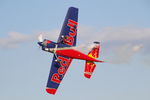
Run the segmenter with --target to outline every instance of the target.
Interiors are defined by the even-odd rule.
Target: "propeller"
[[[41,33],[38,37],[39,42],[43,42],[43,35]]]
[[[41,44],[42,44],[44,40],[43,39],[43,35],[41,33],[38,37],[38,42],[39,40],[38,45],[39,43],[39,48],[42,48]]]
[[[47,42],[46,39],[43,39],[43,35],[41,33],[38,37],[38,41],[40,41],[38,43],[40,47],[47,46]]]

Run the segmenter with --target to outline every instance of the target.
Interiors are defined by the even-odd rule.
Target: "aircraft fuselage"
[[[52,53],[55,53],[53,54],[67,57],[74,59],[77,59],[89,61],[99,62],[103,62],[99,60],[98,60],[87,55],[75,49],[73,48],[75,47],[69,47],[59,48],[58,44],[54,42],[47,40],[43,41],[45,42],[38,42],[38,43],[42,48],[42,50]]]

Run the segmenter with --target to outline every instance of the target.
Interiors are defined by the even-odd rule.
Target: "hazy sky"
[[[0,0],[0,100],[71,100],[150,100],[150,45],[149,47],[150,39],[150,0]],[[51,95],[46,93],[45,89],[50,68],[51,65],[52,55],[39,49],[37,42],[38,35],[42,32],[45,38],[56,41],[60,31],[67,11],[69,6],[73,6],[79,8],[79,26],[77,45],[82,45],[96,40],[101,42],[101,47],[100,60],[106,61],[106,63],[97,63],[97,67],[91,79],[90,80],[83,77],[85,62],[78,60],[73,60],[73,61],[61,84],[58,89],[56,95]]]

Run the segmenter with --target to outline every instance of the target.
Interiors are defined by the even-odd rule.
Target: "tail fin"
[[[85,66],[84,75],[86,78],[90,78],[92,74],[93,73],[95,68],[96,68],[96,64],[95,63],[90,61],[86,61]],[[98,42],[94,42],[94,45],[92,49],[88,54],[88,56],[89,56],[93,58],[98,58],[99,57],[100,43]]]
[[[88,56],[92,57],[93,58],[98,58],[99,56],[100,44],[100,42],[94,42],[94,45],[92,49],[88,54]]]

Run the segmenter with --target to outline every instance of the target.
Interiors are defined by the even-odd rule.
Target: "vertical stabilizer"
[[[95,68],[96,68],[96,64],[95,63],[90,61],[86,61],[85,65],[84,76],[87,78],[91,78],[92,74],[93,73]],[[94,42],[94,45],[91,50],[88,54],[88,56],[92,57],[93,58],[98,58],[99,57],[100,43],[98,42]]]
[[[93,58],[98,58],[99,56],[100,46],[100,42],[94,42],[94,47],[93,45],[92,50],[88,53],[88,57],[89,56]]]

